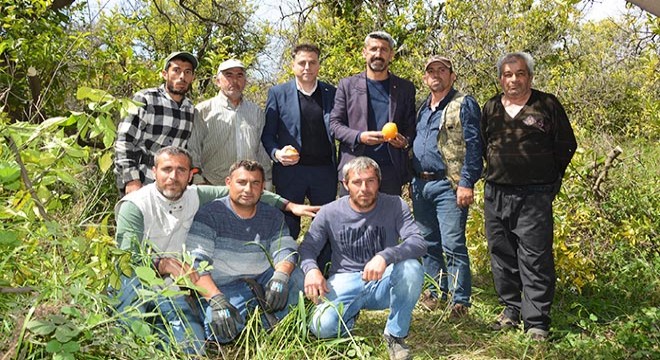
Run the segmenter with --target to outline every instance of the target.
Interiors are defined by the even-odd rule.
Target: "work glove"
[[[209,303],[212,310],[211,328],[216,336],[221,339],[226,339],[230,340],[235,338],[238,334],[238,327],[243,321],[238,310],[232,305],[228,301],[223,294],[217,294],[210,299]]]
[[[269,282],[267,283],[265,296],[266,300],[267,309],[264,309],[268,312],[273,312],[281,310],[286,306],[288,297],[288,287],[289,275],[280,271],[275,271]]]

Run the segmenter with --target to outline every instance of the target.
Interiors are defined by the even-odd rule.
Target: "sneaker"
[[[451,309],[450,318],[458,319],[468,315],[469,309],[469,307],[463,304],[457,303],[453,305]]]
[[[548,340],[549,336],[549,331],[538,328],[531,328],[527,330],[527,333],[531,339],[535,341],[544,342]]]
[[[387,334],[383,334],[384,339],[385,339],[389,355],[391,360],[408,360],[412,359],[410,349],[405,343],[404,338],[395,337]]]
[[[517,328],[519,324],[520,323],[516,320],[512,319],[507,316],[502,312],[491,326],[491,329],[497,331],[512,329]]]
[[[440,307],[440,301],[437,296],[436,296],[429,290],[425,290],[421,295],[419,301],[418,301],[421,306],[424,310],[430,311],[434,311]]]

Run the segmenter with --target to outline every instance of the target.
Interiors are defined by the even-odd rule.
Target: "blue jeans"
[[[175,295],[171,297],[162,296],[155,293],[143,299],[138,293],[149,289],[142,284],[137,277],[131,277],[121,276],[121,288],[114,295],[119,300],[116,310],[121,320],[129,326],[136,321],[140,321],[140,317],[132,312],[131,307],[142,313],[149,313],[156,312],[161,315],[146,319],[152,322],[161,339],[165,344],[169,344],[170,335],[174,338],[178,345],[188,354],[204,355],[204,332],[200,317],[201,309],[196,309],[195,301],[188,302],[185,295]]]
[[[470,306],[471,288],[471,274],[465,232],[468,210],[457,206],[456,193],[447,179],[427,181],[415,177],[412,182],[413,192],[412,200],[415,219],[427,243],[428,252],[423,258],[424,269],[427,274],[439,283],[441,292],[452,296],[452,303]]]
[[[237,308],[241,316],[242,320],[238,327],[239,334],[244,328],[249,312],[253,311],[258,305],[255,295],[246,282],[242,280],[237,280],[232,282],[218,287],[232,305]],[[278,320],[283,319],[289,312],[289,306],[298,304],[299,297],[299,292],[303,290],[304,276],[299,267],[296,267],[290,276],[288,284],[289,289],[287,303],[284,309],[273,313]],[[205,299],[201,301],[205,309],[204,328],[208,340],[216,341],[222,344],[231,342],[235,338],[221,338],[214,335],[211,330],[212,310]],[[265,289],[274,272],[273,268],[270,269],[259,275],[253,279]],[[265,316],[262,315],[262,326],[269,330],[270,326]],[[265,310],[261,309],[262,313]]]
[[[404,337],[408,335],[413,309],[420,295],[423,283],[423,268],[417,259],[410,259],[394,264],[390,264],[379,281],[363,281],[361,272],[333,274],[328,280],[328,286],[330,291],[326,296],[327,300],[314,308],[310,325],[310,330],[317,338],[328,338],[346,335],[353,327],[359,311],[363,309],[374,310],[390,309],[384,333],[398,337]]]

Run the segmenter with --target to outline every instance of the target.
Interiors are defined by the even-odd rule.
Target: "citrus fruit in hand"
[[[383,136],[386,141],[391,140],[395,138],[398,132],[398,131],[396,123],[392,122],[387,122],[383,127],[381,131]]]
[[[298,151],[294,148],[287,148],[285,152],[285,155],[298,155]]]

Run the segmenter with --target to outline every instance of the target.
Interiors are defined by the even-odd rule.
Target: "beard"
[[[170,185],[161,187],[157,182],[156,186],[158,191],[168,200],[173,201],[179,200],[182,196],[186,189],[186,185],[181,184],[177,184],[174,186]]]
[[[387,71],[388,65],[388,64],[385,59],[381,58],[372,58],[368,63],[369,68],[373,71],[376,72],[380,72]]]
[[[168,82],[167,85],[167,89],[170,94],[182,95],[186,95],[189,89],[189,85],[188,85],[183,89],[176,89],[173,82]]]

